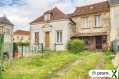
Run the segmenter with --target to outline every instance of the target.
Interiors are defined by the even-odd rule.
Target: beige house
[[[108,48],[108,47],[110,43],[110,27],[111,29],[110,24],[110,10],[108,2],[106,1],[107,2],[103,2],[89,5],[78,7],[77,7],[75,11],[72,15],[72,17],[71,15],[72,19],[76,24],[76,32],[77,33],[73,34],[72,38],[78,38],[84,40],[86,44],[86,48],[91,49],[89,50],[103,49]]]
[[[66,50],[66,45],[68,40],[70,40],[71,36],[71,32],[72,32],[71,28],[71,24],[72,22],[67,15],[62,12],[61,10],[56,7],[52,9],[47,11],[42,15],[30,23],[31,27],[30,28],[31,36],[30,34],[31,39],[30,44],[32,48],[38,47],[41,44],[43,44],[44,49],[57,50],[59,51]]]
[[[16,30],[14,33],[14,42],[30,42],[30,31],[20,30]]]

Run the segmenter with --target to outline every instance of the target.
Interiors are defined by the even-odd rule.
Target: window
[[[100,15],[96,15],[94,18],[94,27],[100,27]]]
[[[38,44],[39,42],[39,32],[35,32],[35,43]]]
[[[45,14],[44,17],[44,21],[49,21],[50,19],[50,14]]]
[[[88,17],[83,17],[83,28],[89,28],[88,25]]]
[[[56,42],[58,43],[62,43],[62,31],[57,31],[56,34]]]

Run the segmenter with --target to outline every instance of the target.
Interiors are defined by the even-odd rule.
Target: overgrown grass
[[[114,69],[114,67],[112,63],[112,61],[113,57],[111,52],[106,52],[104,56],[105,62],[103,66],[103,69]]]
[[[11,65],[5,69],[5,71],[3,73],[3,79],[43,79],[43,77],[50,73],[51,73],[56,70],[62,67],[64,64],[77,59],[78,57],[79,56],[69,53],[65,52],[63,53],[59,52],[59,53],[54,52],[56,53],[51,53],[47,55],[45,55],[42,59],[41,56],[37,55],[39,56],[35,56],[26,58],[17,59],[11,62]]]
[[[97,62],[101,57],[101,55],[96,53],[92,53],[88,52],[90,53],[86,56],[81,56],[83,57],[79,58],[79,64],[72,66],[68,72],[64,73],[64,75],[62,76],[60,76],[52,78],[53,79],[86,79],[87,76],[90,69],[91,70],[93,68],[95,68]]]
[[[44,57],[42,57],[39,55],[31,57],[17,59],[13,60],[9,66],[6,66],[5,71],[3,73],[3,79],[44,79],[46,77],[46,79],[48,79],[50,78],[47,78],[48,75],[51,75],[51,77],[50,79],[79,79],[77,78],[82,79],[86,79],[86,78],[88,74],[89,70],[94,69],[97,63],[101,58],[105,58],[106,61],[103,67],[104,69],[113,68],[111,62],[111,57],[108,55],[101,54],[93,52],[86,51],[79,54],[75,54],[66,52],[51,52],[47,54],[44,55]],[[63,74],[65,75],[59,76],[53,76],[53,74],[54,74],[61,69],[68,63],[73,62],[71,61],[76,61],[79,60],[79,63],[75,65],[71,66],[71,68],[65,73]]]

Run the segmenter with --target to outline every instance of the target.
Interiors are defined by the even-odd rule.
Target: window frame
[[[58,44],[62,44],[63,42],[63,31],[61,30],[57,30],[56,33],[56,43]]]
[[[34,32],[34,36],[35,34],[34,38],[35,44],[38,44],[39,42],[39,32]]]
[[[88,21],[89,17],[88,16],[84,16],[83,18],[82,16],[82,28],[85,29],[89,29],[90,28],[89,25],[89,19]]]
[[[96,28],[100,28],[101,26],[101,15],[97,14],[99,15],[95,15],[94,18],[94,26],[92,27]],[[98,17],[98,18],[97,19],[97,17]]]

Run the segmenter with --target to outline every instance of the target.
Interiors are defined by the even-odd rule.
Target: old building
[[[112,47],[113,51],[119,51],[119,0],[109,0],[110,7],[110,11],[111,23],[111,31],[110,35],[112,36],[110,36],[112,43]]]
[[[110,9],[111,23],[111,41],[118,39],[119,39],[119,0],[109,0],[110,5]]]
[[[73,34],[72,38],[78,38],[85,41],[86,45],[86,48],[91,49],[89,50],[103,49],[107,48],[109,46],[110,42],[110,27],[111,29],[110,24],[110,10],[109,5],[107,1],[99,3],[83,6],[79,7],[77,7],[75,11],[72,15],[72,19],[76,24],[76,32],[77,33]]]
[[[57,8],[56,7],[51,10],[49,10],[44,13],[43,14],[43,15],[37,18],[37,19],[30,23],[31,27],[30,28],[31,36],[30,34],[31,40],[31,47],[34,48],[35,46],[39,46],[37,45],[43,44],[44,49],[59,50],[65,50],[66,48],[67,41],[70,39],[72,30],[71,31],[70,26],[73,22],[69,19],[67,15],[66,15],[61,11]]]
[[[6,18],[8,17],[3,16],[5,17],[0,17],[0,32],[2,32],[0,35],[0,42],[1,42],[0,45],[2,48],[2,52],[0,52],[0,54],[3,53],[10,57],[12,57],[13,51],[13,27],[14,25]],[[3,33],[3,37],[2,37],[1,38],[2,35]],[[1,39],[3,38],[3,40]]]

